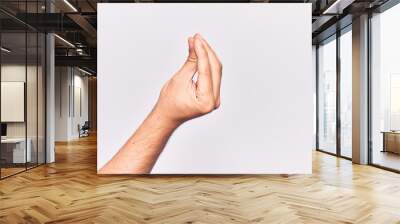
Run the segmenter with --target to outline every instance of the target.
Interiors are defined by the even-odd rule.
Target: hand
[[[162,89],[157,103],[153,111],[159,117],[178,125],[186,121],[209,113],[220,106],[220,87],[222,71],[222,65],[213,49],[210,46],[198,33],[195,36],[188,39],[189,51],[189,55],[185,63],[177,73],[169,80],[165,84]]]
[[[198,34],[188,39],[189,49],[189,55],[187,60],[180,70],[166,83],[162,89],[158,100],[153,110],[134,133],[111,160],[98,171],[102,174],[145,174],[150,173],[153,167],[171,135],[178,126],[184,122],[193,118],[201,116],[210,112],[219,107],[220,103],[220,84],[221,80],[222,66],[215,53],[204,39]],[[197,72],[198,76],[194,77]]]

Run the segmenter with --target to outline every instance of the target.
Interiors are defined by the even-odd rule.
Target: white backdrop
[[[13,81],[9,82],[5,81],[1,81],[1,122],[25,122],[24,112],[25,113],[24,105],[25,99],[25,82]]]
[[[313,140],[313,81],[311,55],[311,4],[152,4],[98,4],[98,169],[102,167],[119,149],[132,134],[150,111],[157,99],[162,86],[184,62],[187,55],[187,37],[200,32],[216,50],[224,66],[221,91],[221,107],[210,114],[187,122],[174,133],[151,173],[172,174],[226,174],[311,173]]]

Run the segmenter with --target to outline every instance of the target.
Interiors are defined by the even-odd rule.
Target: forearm
[[[154,110],[153,110],[133,135],[128,140],[115,156],[102,168],[100,169],[99,173],[108,174],[106,173],[133,174],[145,174],[150,172],[162,151],[173,131],[179,126],[179,122],[174,122],[162,117]]]
[[[110,161],[98,171],[102,174],[145,174],[150,172],[166,144],[169,138],[177,127],[182,123],[189,120],[209,113],[220,106],[220,85],[222,70],[222,65],[214,52],[205,40],[198,33],[195,36],[188,39],[189,55],[183,66],[177,72],[173,77],[166,82],[161,91],[156,105],[153,110],[133,135]],[[194,80],[195,74],[197,74],[196,80]]]

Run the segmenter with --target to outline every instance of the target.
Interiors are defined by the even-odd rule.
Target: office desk
[[[32,142],[30,138],[27,138],[27,142],[26,153],[25,151],[25,138],[8,138],[4,139],[1,139],[1,148],[2,152],[1,153],[2,159],[6,159],[6,163],[20,163],[31,162],[31,146]]]
[[[390,152],[400,154],[400,132],[388,131],[384,131],[383,134],[383,148],[382,152]]]

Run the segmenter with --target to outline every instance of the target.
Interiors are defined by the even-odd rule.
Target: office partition
[[[1,49],[0,64],[0,89],[1,94],[0,119],[2,127],[2,134],[0,148],[0,179],[4,178],[37,166],[45,162],[45,94],[46,90],[45,77],[45,46],[46,42],[44,33],[29,25],[29,21],[19,21],[4,10],[0,12],[0,17],[2,21],[12,21],[8,23],[0,22],[0,45]],[[39,13],[45,10],[43,7],[45,1],[20,1],[16,10],[22,16],[28,13]],[[0,6],[8,6],[6,2],[1,2]]]

